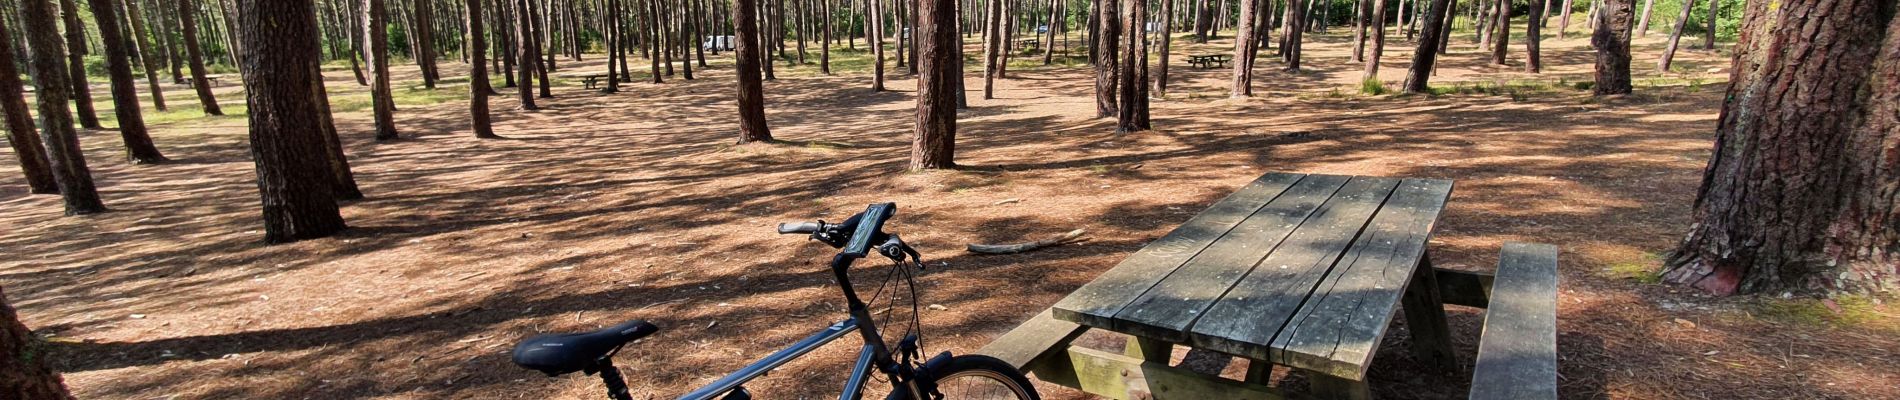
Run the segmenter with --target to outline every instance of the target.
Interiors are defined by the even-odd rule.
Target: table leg
[[[1456,369],[1456,358],[1452,351],[1447,320],[1435,273],[1428,254],[1423,257],[1416,268],[1402,300],[1408,328],[1411,333],[1412,345],[1416,358],[1423,364],[1434,366],[1443,371],[1450,371]]]
[[[1260,360],[1250,360],[1248,368],[1243,382],[1262,385],[1266,385],[1270,383],[1272,373],[1274,366],[1271,362]]]
[[[1127,344],[1124,354],[1130,357],[1139,358],[1149,362],[1154,362],[1166,365],[1170,363],[1173,344],[1169,342],[1130,335]]]
[[[1351,380],[1313,371],[1307,371],[1306,375],[1310,383],[1310,392],[1318,398],[1327,399],[1356,400],[1367,400],[1371,399],[1369,388],[1364,381]]]

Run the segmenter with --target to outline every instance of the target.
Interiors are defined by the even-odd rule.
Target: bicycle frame
[[[680,397],[679,400],[711,400],[717,398],[729,398],[734,394],[743,394],[742,385],[846,335],[857,330],[864,342],[850,376],[839,398],[843,400],[858,400],[866,382],[873,370],[884,373],[893,385],[899,385],[909,393],[921,393],[910,375],[898,366],[877,330],[866,305],[859,299],[851,284],[847,273],[850,265],[857,257],[841,254],[834,258],[831,267],[845,295],[851,317],[830,326],[716,381]],[[748,394],[738,398],[749,398]]]

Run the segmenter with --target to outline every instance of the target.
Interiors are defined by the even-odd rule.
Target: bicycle
[[[779,224],[779,234],[803,234],[840,250],[829,265],[845,296],[849,317],[678,399],[687,400],[748,400],[752,396],[742,385],[856,330],[864,343],[839,399],[858,400],[873,373],[883,373],[893,389],[886,400],[997,399],[1038,400],[1039,396],[1025,375],[1000,359],[981,355],[953,355],[947,350],[918,363],[921,323],[918,316],[916,290],[910,267],[925,268],[920,255],[896,234],[883,232],[883,224],[895,214],[895,203],[878,203],[836,225],[822,221]],[[577,372],[600,376],[611,400],[632,400],[628,386],[610,359],[626,344],[657,332],[659,327],[639,319],[600,330],[583,333],[539,335],[523,341],[514,348],[513,361],[519,366],[554,376]],[[850,265],[874,251],[892,260],[894,267],[870,302],[875,304],[894,275],[902,273],[912,295],[912,322],[894,354],[885,343],[867,305],[858,296],[848,276]]]

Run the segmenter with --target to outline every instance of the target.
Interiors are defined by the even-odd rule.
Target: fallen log
[[[1085,234],[1085,229],[1076,229],[1060,236],[1038,241],[1010,244],[967,244],[967,250],[974,253],[993,254],[1010,254],[1024,252],[1061,244],[1071,241]]]

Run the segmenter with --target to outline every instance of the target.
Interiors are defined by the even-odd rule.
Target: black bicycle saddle
[[[587,333],[551,334],[535,336],[517,345],[513,351],[513,362],[522,367],[542,372],[551,377],[588,369],[600,360],[611,356],[625,344],[657,332],[659,328],[643,320],[634,320],[611,327]]]

